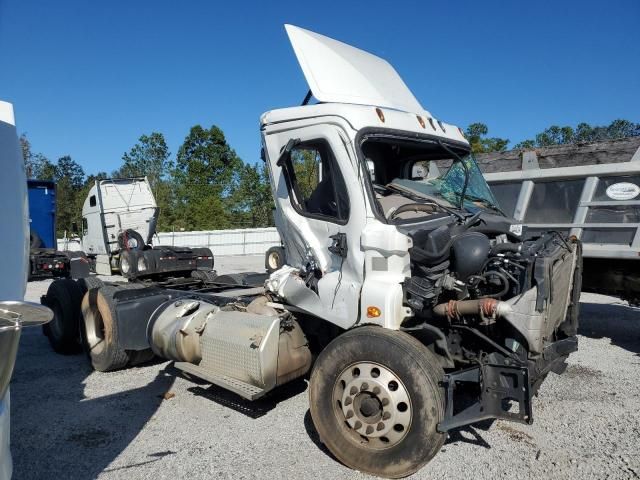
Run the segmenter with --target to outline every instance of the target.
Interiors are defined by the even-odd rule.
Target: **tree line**
[[[592,126],[586,123],[580,123],[574,128],[570,126],[561,126],[553,125],[538,134],[532,139],[525,140],[514,145],[513,149],[521,150],[558,145],[598,142],[640,136],[640,123],[636,123],[622,119],[618,119],[605,126]],[[510,140],[496,137],[488,137],[488,127],[482,123],[473,123],[468,126],[465,132],[465,136],[470,143],[473,153],[501,152],[509,149]]]
[[[57,235],[70,234],[72,223],[79,222],[84,201],[95,181],[107,178],[147,177],[160,211],[158,231],[185,230],[202,230],[265,227],[273,225],[272,213],[273,203],[267,169],[264,164],[254,165],[244,163],[229,145],[221,129],[214,125],[207,129],[197,125],[192,127],[173,159],[163,134],[158,132],[142,135],[131,149],[123,154],[121,166],[109,174],[105,171],[87,175],[81,165],[69,156],[64,156],[53,162],[41,153],[34,153],[29,140],[25,134],[21,135],[20,140],[28,178],[56,181],[57,185]]]
[[[34,153],[26,134],[21,135],[20,140],[28,177],[43,180],[54,180],[57,184],[57,234],[61,236],[70,232],[72,223],[79,223],[83,204],[89,190],[96,180],[108,178],[137,177],[147,176],[160,210],[158,231],[187,230],[203,230],[264,227],[273,225],[273,202],[268,174],[264,164],[249,164],[242,161],[228,143],[222,130],[214,125],[209,128],[194,125],[173,158],[162,133],[154,132],[142,135],[131,149],[123,154],[121,166],[116,171],[87,174],[79,163],[67,155],[53,162],[41,153]],[[615,120],[606,126],[592,126],[582,122],[575,128],[568,126],[551,126],[531,139],[516,144],[514,148],[523,149],[566,144],[610,140],[640,135],[640,124],[624,120]],[[482,123],[473,123],[464,131],[474,153],[505,151],[510,143],[508,139],[488,136],[488,127]]]

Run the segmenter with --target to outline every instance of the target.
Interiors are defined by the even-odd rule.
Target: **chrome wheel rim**
[[[139,272],[143,272],[147,270],[147,266],[146,261],[144,257],[140,257],[138,261],[138,270]]]
[[[371,449],[386,449],[398,444],[404,439],[410,429],[412,418],[412,407],[408,391],[397,375],[385,366],[372,362],[359,362],[351,365],[341,372],[334,385],[333,394],[336,413],[343,419],[352,436],[361,444]]]
[[[274,270],[278,268],[279,261],[279,257],[280,258],[278,253],[274,253],[272,252],[269,257],[269,264],[270,268]]]

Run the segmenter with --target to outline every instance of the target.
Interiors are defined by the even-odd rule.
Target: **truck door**
[[[356,162],[345,133],[337,127],[330,125],[316,125],[272,134],[266,133],[264,138],[276,204],[279,230],[286,250],[287,264],[307,271],[316,270],[315,278],[307,278],[306,287],[315,292],[316,296],[305,295],[304,305],[295,304],[344,328],[350,327],[358,321],[360,292],[363,280],[364,256],[360,249],[360,233],[366,224],[366,217],[362,185],[358,178]]]

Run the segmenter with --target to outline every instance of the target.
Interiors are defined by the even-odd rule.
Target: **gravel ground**
[[[309,415],[305,380],[292,383],[257,403],[244,402],[221,389],[185,379],[167,362],[106,374],[93,372],[81,355],[63,356],[54,353],[39,329],[24,332],[12,386],[12,444],[15,479],[58,478],[83,479],[112,479],[217,478],[368,478],[363,474],[347,469],[331,457],[318,440]],[[534,425],[528,426],[498,421],[468,427],[452,433],[439,455],[412,478],[547,478],[640,478],[640,312],[610,297],[583,293],[579,352],[571,356],[567,372],[562,377],[550,375],[534,402]],[[219,273],[263,269],[263,256],[216,259]],[[48,280],[28,284],[27,299],[38,300],[49,284]]]

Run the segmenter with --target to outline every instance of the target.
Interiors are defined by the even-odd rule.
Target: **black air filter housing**
[[[464,281],[471,275],[479,273],[488,257],[490,246],[489,238],[481,232],[467,232],[456,236],[453,240],[451,250],[452,257],[451,262],[452,271],[455,272],[458,279]]]

